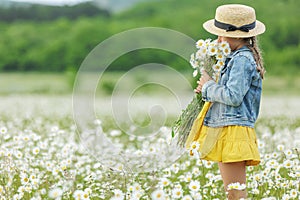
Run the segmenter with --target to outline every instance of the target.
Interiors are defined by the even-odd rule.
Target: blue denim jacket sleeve
[[[245,46],[232,53],[226,61],[226,64],[221,71],[221,74],[217,83],[213,81],[209,81],[202,86],[202,96],[203,100],[213,102],[210,107],[204,119],[204,125],[211,127],[218,127],[234,125],[253,127],[258,116],[260,104],[262,85],[262,80],[260,75],[256,68],[257,66],[255,60],[251,51]]]
[[[254,71],[253,66],[251,62],[247,56],[238,54],[232,58],[226,67],[231,71],[223,75],[218,83],[211,80],[204,84],[202,90],[202,97],[204,101],[217,102],[232,106],[239,106],[243,101],[243,99],[250,87],[251,83],[251,78],[253,74],[252,72]]]

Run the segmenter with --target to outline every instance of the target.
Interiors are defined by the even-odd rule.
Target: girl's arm
[[[222,77],[220,85],[212,80],[208,80],[203,84],[202,91],[202,96],[203,100],[211,102],[218,102],[233,106],[239,106],[242,102],[244,97],[251,86],[252,74],[254,70],[252,68],[251,62],[247,57],[243,56],[239,56],[231,60],[232,64],[229,75],[228,77]],[[201,83],[201,78],[200,81]]]

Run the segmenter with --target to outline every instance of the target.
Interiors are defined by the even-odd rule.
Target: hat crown
[[[228,4],[230,5],[225,5],[219,6],[216,10],[215,19],[220,22],[233,25],[239,27],[245,25],[250,24],[256,21],[256,19],[255,10],[251,7],[245,5],[235,4]]]

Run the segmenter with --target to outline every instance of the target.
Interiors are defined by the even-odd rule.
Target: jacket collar
[[[244,51],[250,51],[250,49],[246,46],[244,44],[244,46],[230,53],[227,58],[231,59],[233,57],[237,54]]]

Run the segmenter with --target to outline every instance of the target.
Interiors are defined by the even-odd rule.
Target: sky
[[[74,5],[74,4],[88,1],[92,1],[90,0],[12,0],[10,1],[21,2],[26,2],[35,3],[51,5]]]

